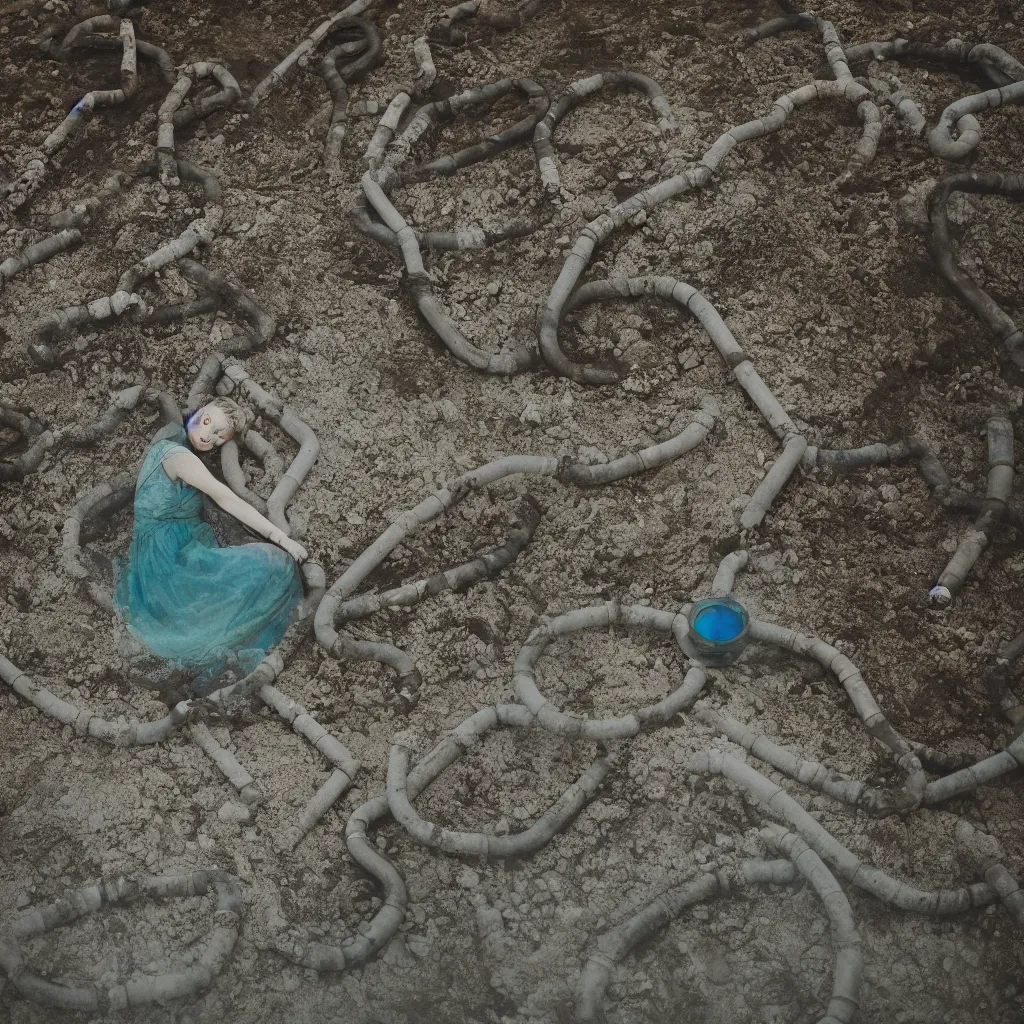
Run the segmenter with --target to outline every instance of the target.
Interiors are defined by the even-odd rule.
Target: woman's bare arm
[[[287,545],[291,544],[300,549],[304,558],[306,550],[288,538],[264,516],[214,477],[200,459],[193,453],[183,450],[163,458],[162,464],[169,478],[173,480],[181,480],[210,496],[221,508],[258,533],[283,547],[294,555]]]

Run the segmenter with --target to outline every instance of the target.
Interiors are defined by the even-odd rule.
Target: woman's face
[[[186,432],[192,445],[197,451],[209,451],[231,439],[233,433],[230,422],[225,413],[216,407],[204,406],[190,418]]]

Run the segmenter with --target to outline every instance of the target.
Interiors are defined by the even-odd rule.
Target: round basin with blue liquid
[[[726,643],[735,639],[742,634],[746,625],[746,617],[742,609],[736,605],[714,602],[699,611],[693,622],[693,628],[699,636],[708,641]]]
[[[729,597],[702,600],[693,605],[689,614],[687,639],[696,657],[708,666],[723,667],[735,662],[745,648],[749,626],[748,614],[741,604]]]

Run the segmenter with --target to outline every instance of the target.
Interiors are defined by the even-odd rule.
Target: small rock
[[[540,426],[543,422],[541,414],[539,409],[535,403],[529,401],[520,416],[520,421],[526,425],[535,426]]]
[[[965,820],[957,822],[955,833],[956,850],[959,861],[974,871],[980,873],[993,864],[1000,862],[1004,857],[998,840],[990,834],[980,831]]]
[[[464,867],[460,873],[458,879],[459,886],[466,889],[470,889],[474,888],[479,884],[480,880],[478,873],[468,867]]]
[[[218,817],[222,822],[233,823],[240,823],[249,821],[251,817],[249,809],[243,805],[236,803],[232,801],[228,801],[221,806],[218,812]]]
[[[460,415],[458,409],[452,401],[448,399],[443,399],[437,403],[437,407],[444,421],[449,423],[457,421]]]
[[[680,366],[685,371],[694,370],[702,364],[702,358],[694,348],[689,348],[678,354],[677,358]]]
[[[495,933],[499,935],[504,931],[504,921],[500,909],[482,903],[476,910],[477,927],[480,937],[485,940],[491,935]]]
[[[497,296],[500,292],[502,288],[501,282],[497,281],[491,281],[486,286],[487,293],[491,296]]]

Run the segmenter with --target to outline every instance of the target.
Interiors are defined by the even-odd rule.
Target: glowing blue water
[[[693,624],[694,630],[704,639],[717,642],[726,642],[734,639],[742,633],[745,623],[744,617],[740,611],[726,605],[713,605],[699,612]]]

